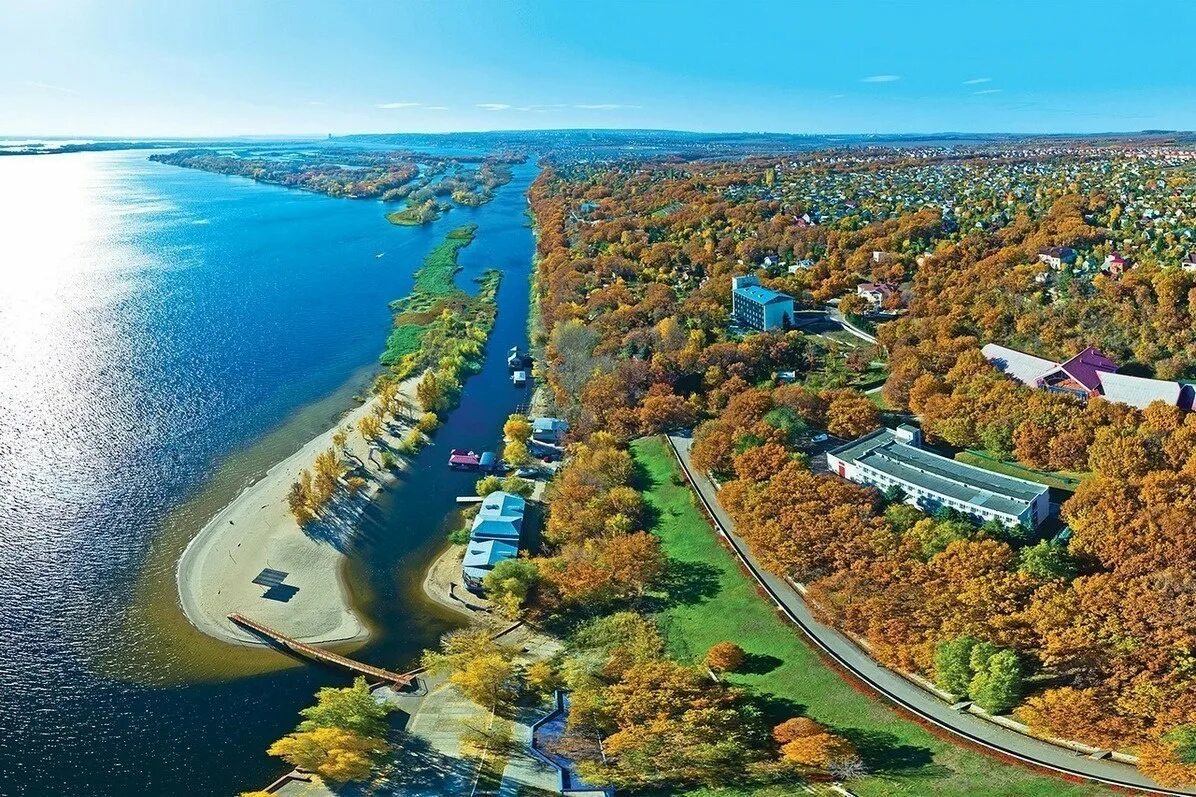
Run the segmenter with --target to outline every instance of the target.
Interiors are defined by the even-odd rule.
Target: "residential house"
[[[556,445],[562,444],[569,428],[568,422],[563,419],[548,417],[533,418],[532,425],[532,439],[538,442]]]
[[[1196,271],[1196,251],[1188,253],[1181,263],[1181,267],[1186,271]]]
[[[863,298],[869,302],[874,310],[880,310],[892,296],[898,295],[898,288],[890,284],[866,282],[857,286],[857,295]]]
[[[1118,279],[1122,276],[1125,270],[1130,267],[1124,257],[1116,252],[1111,252],[1105,259],[1102,269],[1111,276]]]
[[[1053,270],[1060,270],[1064,264],[1070,265],[1075,262],[1077,255],[1076,251],[1069,247],[1050,247],[1040,250],[1037,257],[1040,262],[1048,263]]]
[[[522,497],[502,491],[496,491],[486,495],[471,527],[471,540],[496,540],[518,544],[520,538],[526,503]]]

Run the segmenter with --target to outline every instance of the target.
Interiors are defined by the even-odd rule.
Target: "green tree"
[[[993,714],[999,714],[1007,712],[1016,706],[1022,695],[1023,683],[1020,661],[1016,651],[1005,649],[996,652],[987,658],[983,667],[978,669],[970,685],[970,696],[980,707]]]
[[[972,636],[964,635],[952,640],[942,642],[936,647],[934,659],[935,682],[941,689],[957,696],[967,696],[973,673],[971,662],[971,655],[974,647],[978,644],[978,640]]]
[[[498,477],[494,475],[488,475],[476,481],[475,488],[476,495],[485,496],[491,493],[502,489],[502,480]]]
[[[483,579],[483,584],[487,597],[496,604],[503,615],[513,618],[517,617],[531,589],[539,579],[539,572],[534,563],[527,559],[508,559],[498,563]]]
[[[1065,547],[1044,540],[1036,545],[1023,549],[1019,555],[1018,571],[1045,580],[1059,579],[1069,581],[1074,578],[1077,572],[1076,564]]]
[[[351,687],[341,688],[328,687],[320,689],[316,695],[317,704],[299,711],[304,719],[298,727],[299,731],[308,731],[322,727],[342,728],[364,736],[373,737],[384,737],[387,730],[386,718],[391,709],[389,705],[374,699],[364,677],[357,677]]]
[[[526,498],[531,495],[534,490],[534,484],[531,482],[514,475],[510,475],[502,480],[501,487],[503,491],[522,496]]]

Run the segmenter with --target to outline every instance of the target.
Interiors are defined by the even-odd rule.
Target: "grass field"
[[[670,561],[669,591],[658,617],[671,656],[686,662],[697,661],[711,645],[724,640],[736,641],[749,653],[747,672],[730,676],[730,681],[752,693],[771,723],[799,714],[807,715],[850,738],[860,750],[874,775],[847,785],[860,797],[941,795],[947,797],[1071,797],[1113,794],[1096,786],[1075,785],[1012,766],[940,739],[917,724],[900,717],[871,695],[859,692],[828,667],[801,638],[798,631],[781,620],[718,541],[681,478],[669,448],[660,438],[639,440],[632,446],[648,504],[655,515],[654,528]],[[706,789],[689,792],[692,797],[732,796],[773,797],[795,793],[791,785],[762,788]]]
[[[1000,461],[976,451],[964,451],[956,454],[955,459],[964,463],[1002,474],[1035,482],[1053,488],[1073,493],[1081,482],[1091,474],[1083,473],[1038,471],[1016,463]]]

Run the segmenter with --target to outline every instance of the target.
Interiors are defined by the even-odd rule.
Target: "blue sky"
[[[579,127],[630,127],[725,131],[834,132],[1077,132],[1196,128],[1196,0],[1156,0],[1146,3],[1062,0],[971,2],[964,0],[817,2],[558,0],[398,0],[382,1],[146,0],[0,0],[0,135],[111,135],[115,136],[301,134]]]

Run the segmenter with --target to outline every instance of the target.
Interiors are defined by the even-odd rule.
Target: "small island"
[[[188,149],[151,155],[150,160],[159,163],[248,178],[260,182],[310,191],[338,198],[380,200],[387,203],[404,203],[400,209],[386,213],[388,221],[397,225],[417,226],[435,221],[454,206],[477,207],[489,202],[497,189],[512,180],[511,164],[525,162],[526,156],[510,153],[487,156],[435,157],[404,150],[382,151],[337,147],[314,149],[240,149],[236,150]]]

